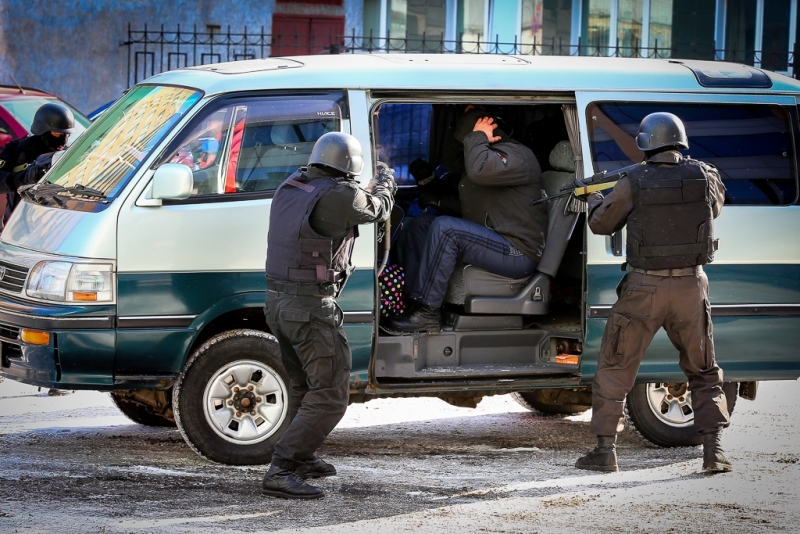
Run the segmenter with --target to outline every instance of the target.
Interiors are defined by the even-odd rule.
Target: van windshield
[[[102,193],[106,200],[113,200],[152,151],[172,128],[203,95],[198,91],[180,87],[138,86],[130,91],[83,134],[47,176],[49,182],[66,189],[85,188]]]

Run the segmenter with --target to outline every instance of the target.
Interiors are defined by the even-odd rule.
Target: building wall
[[[360,34],[362,27],[362,0],[343,0],[343,6],[318,5],[280,2],[273,0],[171,0],[167,2],[156,0],[0,0],[0,84],[12,84],[12,76],[22,85],[31,86],[57,94],[84,112],[88,112],[117,97],[127,88],[128,72],[128,50],[121,43],[127,39],[128,23],[136,30],[147,24],[149,29],[161,26],[173,30],[179,23],[183,31],[197,25],[198,31],[205,31],[207,25],[218,25],[224,32],[229,25],[232,32],[242,32],[244,28],[271,33],[272,13],[335,15],[345,15],[345,32]]]

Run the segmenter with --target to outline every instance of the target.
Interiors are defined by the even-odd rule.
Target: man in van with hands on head
[[[313,147],[308,166],[301,168],[283,182],[276,191],[271,207],[266,266],[267,290],[265,313],[270,330],[279,342],[284,366],[290,378],[289,390],[291,423],[275,445],[270,468],[263,479],[262,492],[269,496],[297,499],[322,498],[321,488],[306,483],[305,479],[336,475],[336,469],[316,456],[316,451],[343,416],[349,401],[351,354],[343,328],[343,313],[336,300],[352,270],[351,258],[358,225],[385,221],[390,216],[397,187],[389,170],[384,168],[375,180],[370,193],[361,188],[354,178],[362,173],[363,166],[362,147],[355,137],[338,131],[321,135]]]
[[[548,221],[547,209],[544,204],[530,205],[541,196],[542,184],[540,167],[533,152],[501,130],[489,112],[469,105],[456,124],[454,135],[456,141],[463,144],[464,172],[458,186],[462,217],[439,216],[430,224],[415,280],[405,280],[411,301],[406,312],[387,321],[387,329],[398,332],[436,332],[442,328],[440,311],[450,278],[459,262],[463,262],[505,277],[518,278],[529,276],[535,271],[544,247]]]
[[[710,473],[730,471],[732,467],[720,445],[721,430],[729,425],[729,414],[723,389],[723,373],[715,361],[707,278],[701,266],[712,261],[718,243],[713,237],[713,221],[720,213],[725,199],[725,188],[715,167],[683,156],[678,150],[689,146],[683,123],[671,113],[652,113],[641,121],[636,139],[637,147],[645,153],[645,161],[618,182],[607,197],[595,193],[587,197],[589,225],[594,234],[611,235],[627,226],[627,264],[631,267],[617,288],[618,299],[611,309],[600,349],[598,367],[592,386],[593,407],[590,431],[599,438],[597,447],[576,461],[576,468],[601,471],[617,471],[616,434],[622,430],[625,398],[633,386],[642,359],[656,332],[663,327],[679,354],[679,364],[688,379],[694,413],[694,427],[703,437],[703,470]]]

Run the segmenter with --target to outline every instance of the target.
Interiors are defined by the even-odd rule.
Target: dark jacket
[[[274,280],[306,283],[323,282],[342,283],[351,270],[350,258],[358,224],[385,221],[390,214],[392,205],[392,194],[384,185],[377,185],[373,194],[360,189],[354,180],[316,168],[301,168],[286,180],[276,191],[271,211],[266,268],[267,276]]]
[[[540,166],[532,151],[523,145],[509,138],[490,144],[485,134],[481,132],[471,132],[464,137],[465,173],[460,182],[459,189],[463,218],[493,229],[504,237],[517,249],[531,259],[538,262],[544,249],[548,220],[546,204],[531,206],[531,202],[541,197],[542,183]]]
[[[310,215],[309,220],[311,227],[319,234],[339,240],[343,239],[349,228],[357,225],[375,222],[383,222],[389,218],[393,205],[393,198],[391,192],[384,186],[380,184],[370,193],[359,187],[359,183],[352,179],[345,179],[335,188],[319,199]],[[326,174],[324,170],[312,167],[308,169],[307,175],[311,178]]]
[[[15,172],[14,169],[34,162],[38,156],[54,151],[51,147],[47,146],[41,136],[29,136],[13,141],[5,145],[0,153],[0,194],[9,193],[8,214],[19,203],[19,197],[16,193],[17,189],[26,183],[26,170],[19,170]]]

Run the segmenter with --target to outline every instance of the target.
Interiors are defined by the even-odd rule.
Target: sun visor
[[[338,103],[332,100],[290,99],[273,100],[249,105],[248,114],[250,120],[262,123],[271,123],[285,121],[310,120],[318,121],[339,120],[343,118],[342,110]]]

